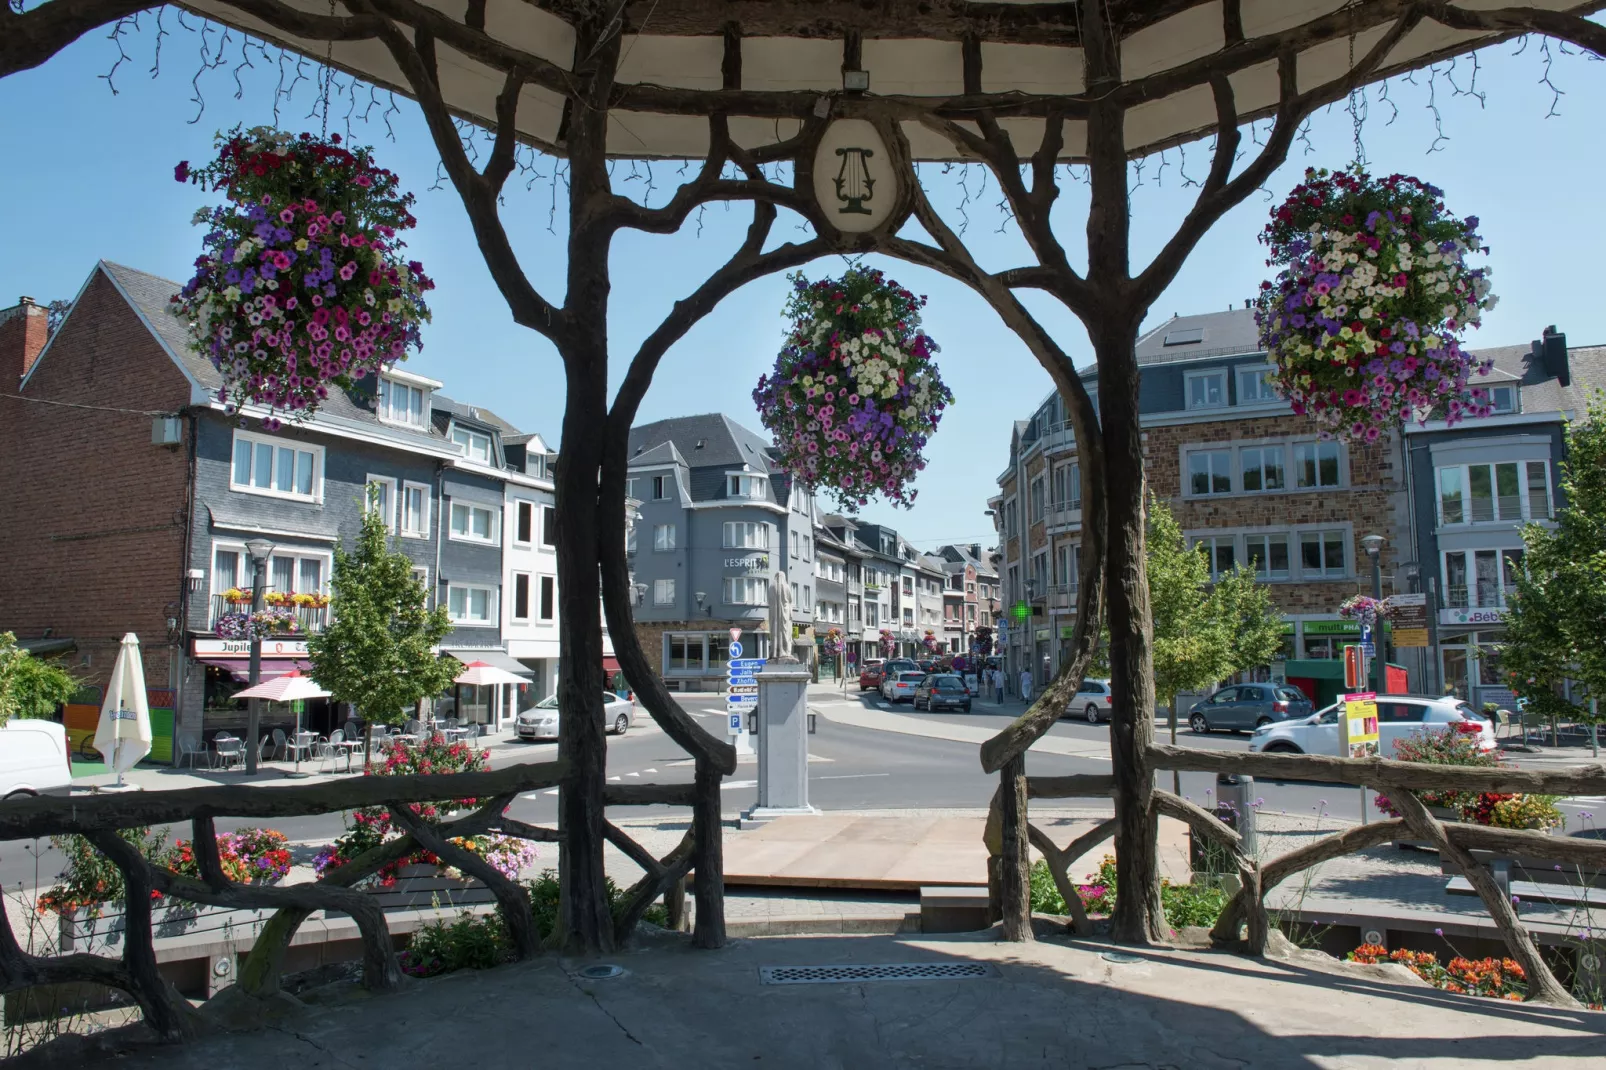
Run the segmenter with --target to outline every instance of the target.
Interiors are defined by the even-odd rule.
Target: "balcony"
[[[322,631],[328,623],[330,610],[327,601],[328,595],[312,596],[322,598],[326,604],[320,606],[310,605],[292,605],[284,607],[290,609],[297,624],[296,633],[307,634]],[[230,614],[248,614],[252,611],[249,603],[230,603],[223,594],[215,594],[211,596],[208,630],[216,631],[218,618]],[[282,608],[269,603],[268,608]]]
[[[1446,607],[1456,609],[1479,608],[1502,608],[1508,605],[1511,594],[1516,590],[1515,585],[1505,586],[1492,582],[1481,582],[1474,585],[1454,585],[1446,587]]]
[[[1075,583],[1055,585],[1049,588],[1048,608],[1054,611],[1069,612],[1075,609],[1079,585]]]

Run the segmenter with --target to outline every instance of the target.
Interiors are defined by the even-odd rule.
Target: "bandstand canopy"
[[[1059,108],[1066,117],[1062,158],[1077,159],[1086,151],[1080,112],[1087,103],[1078,3],[1001,0],[635,0],[627,5],[607,151],[620,158],[701,158],[709,147],[708,113],[725,111],[734,142],[750,150],[788,138],[824,106],[836,117],[865,117],[872,101],[908,104],[902,125],[917,159],[953,159],[953,144],[913,118],[924,109],[961,122],[982,107],[991,108],[1025,155],[1038,145],[1046,111]],[[1199,136],[1215,127],[1216,111],[1204,59],[1227,51],[1239,119],[1269,115],[1279,100],[1278,54],[1296,56],[1298,91],[1305,92],[1345,75],[1349,62],[1382,40],[1408,3],[1393,0],[1110,0],[1110,19],[1120,28],[1122,82],[1109,91],[1125,95],[1128,153],[1140,155]],[[547,151],[563,152],[566,75],[576,64],[575,12],[597,8],[586,0],[370,0],[373,9],[411,31],[424,27],[433,38],[439,83],[447,106],[464,118],[491,126],[507,70],[518,68],[526,77],[516,124],[521,138]],[[223,23],[334,65],[366,81],[407,94],[407,80],[384,45],[372,36],[327,43],[268,22],[225,0],[187,0],[184,6]],[[1391,46],[1373,78],[1424,65],[1508,36],[1504,31],[1451,29],[1428,16]],[[314,17],[354,13],[327,0],[285,0],[287,7]],[[1563,0],[1526,0],[1524,8],[1573,11],[1602,6]],[[1458,9],[1478,11],[1512,6],[1520,0],[1459,0]],[[845,70],[867,72],[867,91],[844,91]]]

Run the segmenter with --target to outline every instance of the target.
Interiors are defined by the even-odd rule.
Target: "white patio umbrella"
[[[233,697],[237,699],[248,699],[255,698],[273,701],[296,703],[308,699],[331,697],[331,693],[321,687],[309,677],[302,676],[298,669],[291,672],[260,683],[236,693]],[[301,727],[301,709],[298,705],[295,710],[296,714],[295,739],[295,768],[299,776],[299,739]]]
[[[466,664],[463,672],[453,679],[455,684],[480,686],[491,685],[520,685],[528,683],[527,680],[509,671],[501,669],[479,660],[475,660]],[[495,698],[498,713],[492,727],[498,726],[502,723],[501,711],[502,693],[498,692]]]
[[[117,787],[124,787],[123,775],[151,751],[152,734],[141,653],[137,635],[131,632],[123,637],[105,696],[93,744],[117,775]]]

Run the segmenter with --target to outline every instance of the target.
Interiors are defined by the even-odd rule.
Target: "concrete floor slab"
[[[416,982],[397,995],[313,1006],[262,1033],[211,1035],[180,1049],[129,1051],[115,1058],[118,1067],[205,1070],[286,1065],[308,1068],[449,1066],[498,1067],[765,1067],[771,1070],[908,1067],[1238,1068],[1509,1067],[1597,1067],[1606,1039],[1606,1016],[1483,1000],[1388,984],[1358,971],[1246,959],[1223,953],[1168,949],[1140,951],[1134,964],[1107,961],[1105,944],[1059,940],[1008,946],[978,933],[969,937],[797,937],[740,940],[720,952],[694,951],[684,941],[610,956],[627,975],[597,982],[580,978],[583,962],[552,959]],[[782,985],[761,984],[760,966],[967,962],[986,963],[990,975],[964,979]]]

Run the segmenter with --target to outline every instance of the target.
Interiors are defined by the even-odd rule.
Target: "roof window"
[[[1204,328],[1188,328],[1168,332],[1163,339],[1163,346],[1167,347],[1196,344],[1202,342],[1204,337]]]

